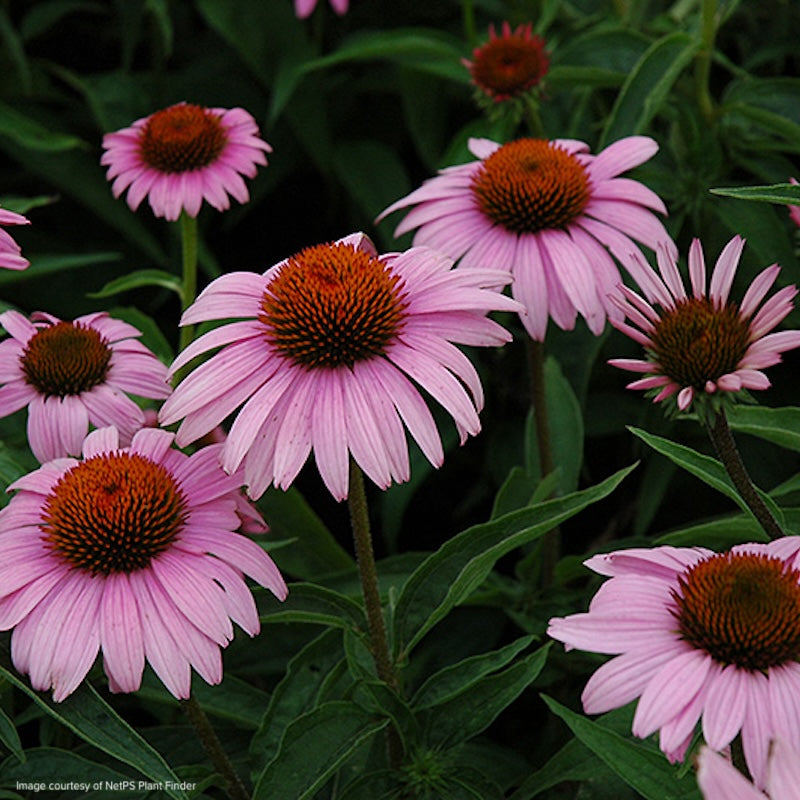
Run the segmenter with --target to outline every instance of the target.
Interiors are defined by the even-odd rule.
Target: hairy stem
[[[216,770],[222,775],[226,785],[226,792],[231,800],[250,800],[250,794],[237,774],[214,729],[208,717],[194,696],[190,695],[187,700],[182,701],[182,706],[190,720],[204,748]]]
[[[555,469],[551,443],[549,419],[546,398],[545,362],[544,343],[529,338],[528,343],[528,354],[530,371],[531,399],[534,415],[539,456],[540,475],[543,479]],[[560,553],[560,530],[556,527],[544,535],[542,542],[542,587],[547,588],[552,584],[556,566]]]
[[[351,459],[350,468],[348,502],[356,556],[369,630],[370,648],[378,677],[396,692],[399,688],[399,684],[390,653],[379,590],[377,569],[374,555],[363,475],[355,461]],[[387,734],[388,753],[390,765],[396,770],[402,764],[402,745],[395,729],[390,727]]]
[[[735,487],[767,534],[773,539],[781,538],[785,535],[779,524],[759,494],[748,474],[728,424],[724,410],[719,410],[712,424],[706,423],[707,430],[719,458],[725,468]]]

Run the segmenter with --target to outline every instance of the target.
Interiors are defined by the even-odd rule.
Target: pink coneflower
[[[725,246],[717,261],[707,289],[703,248],[696,238],[691,245],[688,260],[692,295],[687,294],[673,254],[660,247],[657,256],[660,275],[643,265],[639,285],[647,300],[623,286],[623,298],[615,300],[632,324],[612,320],[613,325],[646,348],[647,359],[612,359],[609,364],[638,373],[645,373],[645,377],[627,385],[632,389],[653,390],[655,403],[673,397],[679,410],[686,411],[698,397],[718,393],[735,393],[745,389],[767,389],[770,385],[769,378],[760,370],[781,362],[781,352],[800,346],[800,331],[770,332],[791,312],[797,289],[793,286],[784,287],[761,305],[781,269],[776,265],[767,266],[752,282],[739,306],[728,297],[744,245],[743,238],[736,236]]]
[[[659,147],[648,137],[635,136],[619,140],[596,155],[590,155],[586,143],[570,140],[521,139],[502,145],[486,139],[470,139],[469,146],[478,161],[448,168],[384,211],[379,219],[398,209],[415,206],[395,230],[396,236],[417,228],[413,244],[434,247],[459,262],[460,267],[489,267],[513,274],[512,294],[528,310],[522,320],[529,334],[538,342],[544,339],[549,316],[562,329],[571,329],[580,313],[596,335],[602,331],[607,316],[621,316],[609,297],[619,292],[620,275],[609,251],[637,278],[643,267],[631,254],[638,251],[633,238],[654,249],[659,241],[668,240],[665,228],[651,210],[667,213],[661,199],[642,184],[618,175],[650,159]]]
[[[142,335],[136,328],[103,312],[82,316],[70,322],[37,311],[29,320],[17,311],[0,313],[0,323],[11,336],[0,342],[0,415],[9,415],[28,405],[27,435],[31,450],[41,463],[66,455],[78,455],[90,424],[99,427],[116,425],[126,443],[145,422],[143,411],[126,393],[153,399],[163,399],[170,394],[166,366],[137,339]]]
[[[61,701],[77,688],[101,651],[112,692],[132,692],[139,688],[146,660],[174,697],[189,697],[192,666],[207,683],[216,684],[222,680],[221,649],[233,639],[232,620],[251,636],[259,632],[259,616],[242,574],[248,575],[282,600],[288,591],[271,558],[251,540],[235,532],[240,521],[235,512],[239,478],[226,475],[219,466],[219,446],[212,445],[188,456],[172,448],[173,434],[149,427],[139,431],[128,448],[120,448],[117,429],[110,427],[91,432],[84,442],[83,459],[58,459],[12,483],[15,495],[0,513],[0,630],[12,629],[11,652],[15,668],[28,675],[35,690],[53,689],[53,700]]]
[[[672,760],[682,760],[700,717],[704,737],[710,748],[722,750],[740,733],[748,767],[757,784],[763,787],[769,741],[776,736],[784,736],[791,747],[800,748],[800,574],[797,557],[800,537],[789,536],[764,544],[744,544],[720,554],[701,548],[662,547],[624,550],[592,557],[584,563],[598,574],[610,576],[593,598],[588,612],[550,620],[548,634],[569,647],[618,656],[599,668],[589,680],[581,696],[585,713],[599,714],[639,699],[632,726],[634,736],[646,737],[660,730],[660,748]]]
[[[179,103],[135,121],[131,126],[104,136],[101,164],[108,167],[107,178],[113,180],[112,191],[117,198],[127,189],[127,203],[134,212],[146,196],[156,216],[176,221],[182,212],[196,218],[204,200],[219,211],[229,209],[231,196],[241,203],[248,202],[249,193],[243,177],[254,178],[258,166],[267,164],[266,154],[272,148],[260,138],[258,127],[253,117],[243,109],[206,108],[198,105]]]
[[[12,236],[0,227],[0,268],[16,270],[25,270],[29,265],[29,261],[21,256],[21,249]],[[0,208],[0,226],[27,225],[31,222],[23,215]]]
[[[297,17],[303,19],[309,17],[316,7],[318,0],[294,0],[295,13]],[[339,15],[344,15],[348,10],[349,4],[349,0],[330,0],[330,4],[334,11]]]
[[[453,270],[451,260],[427,248],[414,248],[406,252],[378,255],[371,241],[361,233],[336,242],[307,248],[261,274],[239,272],[225,275],[212,282],[185,313],[181,323],[240,318],[201,336],[180,354],[172,367],[173,374],[201,354],[222,346],[222,350],[185,378],[159,412],[164,426],[184,418],[176,438],[182,446],[204,435],[244,403],[223,446],[223,468],[232,473],[242,462],[250,496],[257,499],[271,483],[288,488],[313,449],[320,475],[335,498],[342,499],[348,495],[348,464],[350,455],[381,488],[410,477],[405,425],[428,459],[437,466],[443,462],[442,445],[433,417],[412,379],[437,400],[454,419],[463,440],[479,431],[478,411],[484,402],[480,382],[472,363],[452,343],[493,346],[508,342],[510,334],[485,316],[490,310],[518,310],[517,304],[485,286],[497,284],[497,272]]]
[[[800,754],[789,747],[781,738],[772,743],[767,766],[766,783],[766,795],[760,791],[722,755],[705,746],[701,747],[698,757],[697,781],[705,800],[763,800],[768,797],[772,800],[798,800],[800,796]]]
[[[503,21],[500,37],[496,34],[495,26],[489,25],[489,40],[473,50],[472,60],[463,60],[478,91],[493,103],[499,103],[523,95],[542,81],[549,68],[549,57],[544,48],[544,39],[532,33],[532,24],[520,25],[512,32],[509,22]]]

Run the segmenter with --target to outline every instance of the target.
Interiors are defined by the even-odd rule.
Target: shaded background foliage
[[[796,173],[800,139],[800,4],[791,0],[718,3],[722,19],[710,66],[711,109],[698,104],[697,73],[702,44],[697,1],[474,0],[474,30],[457,0],[354,0],[347,16],[335,17],[323,1],[310,21],[298,21],[289,0],[4,0],[0,5],[0,203],[28,215],[33,225],[14,232],[32,266],[25,272],[0,274],[0,306],[71,316],[108,307],[145,330],[145,342],[168,362],[177,343],[178,300],[170,290],[125,279],[136,269],[178,270],[178,234],[143,207],[135,214],[113,198],[99,163],[102,136],[175,101],[248,109],[274,149],[269,164],[250,184],[252,202],[221,215],[206,207],[200,214],[202,281],[238,268],[260,271],[305,246],[364,229],[384,251],[407,246],[411,238],[393,239],[394,217],[375,225],[376,214],[443,166],[464,162],[468,136],[514,137],[512,125],[481,118],[462,59],[485,37],[488,23],[528,23],[547,40],[552,62],[540,111],[548,136],[581,138],[595,150],[623,136],[644,132],[658,140],[661,152],[635,174],[663,197],[671,213],[666,225],[682,252],[700,235],[710,260],[735,232],[749,241],[737,280],[742,287],[767,263],[781,263],[780,285],[799,280],[798,239],[784,207],[714,196],[713,187],[781,183]],[[525,632],[541,637],[549,615],[581,607],[590,588],[579,565],[583,553],[601,546],[648,543],[672,531],[674,541],[723,545],[746,535],[747,521],[729,522],[733,504],[628,431],[629,424],[709,452],[697,422],[664,420],[661,411],[624,388],[625,376],[604,364],[607,358],[635,354],[635,346],[613,331],[595,339],[580,322],[573,333],[551,329],[547,342],[561,493],[593,485],[639,458],[640,466],[613,494],[563,523],[565,550],[557,586],[544,596],[530,588],[537,562],[534,544],[504,556],[467,604],[455,609],[420,646],[408,672],[412,683],[459,659],[509,644]],[[516,341],[500,351],[473,354],[488,393],[481,436],[458,448],[454,429],[443,422],[449,453],[443,469],[434,472],[412,447],[412,482],[370,496],[384,583],[397,589],[423,558],[464,528],[528,505],[539,481],[530,422],[522,327],[508,317]],[[289,663],[304,646],[326,651],[315,625],[294,625],[289,614],[252,642],[237,640],[225,654],[228,675],[219,691],[198,685],[200,700],[215,713],[244,773],[259,774],[280,736],[260,716],[276,697],[294,697],[280,713],[299,713],[314,695],[335,698],[340,650],[333,648],[327,685],[318,677],[297,689],[314,658]],[[275,559],[292,579],[317,581],[331,590],[357,596],[346,509],[331,501],[311,467],[288,494],[270,491],[260,503],[279,543]],[[566,729],[530,689],[452,763],[472,764],[505,791],[541,765],[567,740]],[[24,768],[10,757],[0,769],[0,785],[12,790],[17,774],[69,771],[49,749],[62,746],[112,771],[127,771],[107,741],[81,740],[29,698],[30,692],[5,682],[0,730],[15,716],[23,743],[34,748]],[[195,765],[203,760],[172,700],[153,681],[134,697],[112,698],[115,710],[145,735],[141,744],[127,728],[120,734],[137,769],[152,746],[172,765]],[[760,484],[768,490],[798,472],[797,450],[779,450],[761,437],[744,437],[740,446]],[[629,796],[607,768],[573,740],[564,753],[582,797]],[[596,658],[554,653],[535,684],[576,709],[576,691]],[[35,465],[25,445],[23,413],[0,420],[0,477],[4,485]],[[761,402],[776,407],[791,404],[798,395],[797,356],[770,372],[775,386]],[[208,768],[186,766],[178,773],[206,779]],[[0,738],[11,751],[19,749],[9,732]],[[624,713],[609,723],[625,731]],[[559,774],[558,761],[541,768]],[[122,280],[120,291],[103,288]]]

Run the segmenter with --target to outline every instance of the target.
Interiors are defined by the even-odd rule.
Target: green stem
[[[539,112],[538,101],[534,98],[529,96],[524,99],[524,117],[531,137],[538,138],[545,138],[544,129]]]
[[[462,12],[465,38],[471,48],[475,47],[477,42],[477,38],[473,0],[462,0]]]
[[[379,590],[377,569],[374,555],[363,475],[355,461],[351,459],[350,466],[348,502],[356,556],[369,630],[370,648],[378,676],[383,681],[394,691],[398,691],[399,684],[390,653]],[[391,768],[398,769],[402,762],[402,745],[396,731],[390,727],[388,731],[388,752]]]
[[[180,217],[182,252],[182,271],[181,302],[182,310],[186,309],[195,299],[197,287],[198,238],[197,225],[197,218],[189,215],[184,211]],[[181,328],[179,346],[181,351],[192,341],[194,333],[193,326],[185,326]]]
[[[779,524],[761,497],[749,476],[739,453],[724,411],[720,409],[715,416],[713,424],[705,423],[714,447],[735,487],[754,515],[771,539],[781,538],[785,535]]]
[[[529,338],[528,344],[531,390],[531,400],[534,416],[539,456],[540,474],[543,479],[555,469],[551,443],[549,419],[546,398],[545,357],[544,343]],[[544,535],[542,542],[542,587],[546,588],[553,584],[555,569],[560,553],[560,529],[554,528]]]
[[[699,109],[706,123],[711,124],[715,118],[714,104],[711,96],[709,84],[711,65],[718,22],[717,7],[717,0],[702,0],[701,9],[701,45],[696,57],[694,73],[696,96]]]
[[[215,768],[226,782],[226,792],[231,800],[250,800],[250,794],[237,774],[214,729],[208,717],[194,696],[190,695],[188,699],[181,702],[183,708],[190,720],[204,748]]]

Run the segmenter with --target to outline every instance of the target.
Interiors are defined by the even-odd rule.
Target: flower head
[[[72,321],[63,321],[51,315],[38,312],[28,319],[15,310],[0,314],[0,323],[10,335],[0,345],[0,414],[8,415],[28,406],[27,436],[31,450],[41,463],[63,456],[79,454],[90,424],[99,427],[116,425],[126,443],[145,422],[143,411],[126,393],[161,400],[170,394],[166,366],[137,339],[142,335],[135,327],[101,312],[82,316]]]
[[[627,386],[632,389],[654,390],[654,403],[671,398],[683,412],[700,398],[720,392],[724,397],[745,389],[767,389],[771,384],[762,370],[780,362],[782,352],[800,346],[800,331],[771,332],[792,309],[792,301],[798,290],[793,286],[784,287],[761,305],[781,269],[776,265],[769,266],[755,278],[738,306],[728,298],[745,241],[737,235],[724,248],[717,261],[708,288],[702,246],[696,238],[691,245],[688,257],[691,295],[686,290],[673,255],[662,247],[657,254],[660,276],[643,263],[639,286],[647,299],[622,286],[623,297],[615,301],[635,327],[625,322],[611,320],[618,329],[644,346],[647,352],[647,359],[612,359],[611,365],[646,375]]]
[[[134,212],[146,196],[155,216],[176,220],[182,212],[196,218],[204,200],[220,211],[229,209],[231,196],[241,203],[248,202],[249,193],[243,177],[254,178],[258,166],[268,163],[265,154],[272,149],[259,135],[257,124],[251,115],[241,108],[226,109],[179,103],[135,121],[131,126],[104,136],[101,164],[108,167],[107,178],[113,180],[112,191],[117,198],[127,189],[127,203]]]
[[[284,489],[291,484],[312,450],[324,483],[338,500],[348,495],[348,466],[350,455],[380,487],[409,479],[409,458],[405,432],[406,427],[429,460],[438,467],[443,461],[442,445],[433,417],[412,379],[436,399],[454,419],[462,439],[479,431],[478,411],[483,403],[482,387],[473,365],[453,343],[493,346],[508,342],[510,335],[485,315],[492,310],[517,310],[518,304],[485,286],[498,284],[496,272],[451,270],[451,260],[425,247],[380,256],[364,234],[355,234],[337,242],[309,247],[263,273],[231,273],[214,280],[184,314],[183,324],[215,319],[240,318],[201,336],[181,353],[171,368],[174,373],[202,353],[223,346],[221,350],[184,379],[159,412],[164,425],[183,419],[176,438],[181,445],[198,439],[244,404],[233,423],[223,449],[223,468],[232,473],[242,462],[250,496],[259,497],[271,482]]]
[[[25,270],[29,265],[29,261],[21,256],[21,249],[12,237],[0,227],[0,268],[16,270]],[[22,215],[0,208],[0,226],[23,225],[31,224],[29,220]]]
[[[239,479],[225,474],[219,466],[219,446],[208,446],[188,456],[172,447],[173,433],[146,427],[135,434],[130,447],[120,447],[117,429],[110,427],[91,432],[84,442],[82,459],[60,458],[21,478],[9,488],[16,492],[0,517],[0,630],[12,629],[11,652],[15,668],[29,675],[34,689],[53,689],[53,699],[60,702],[78,687],[101,650],[112,692],[132,692],[140,687],[145,659],[175,697],[189,697],[192,667],[212,685],[223,679],[220,649],[233,639],[232,620],[251,636],[259,632],[259,616],[243,575],[248,575],[282,600],[286,595],[285,583],[270,557],[251,540],[235,532],[239,525],[236,507]]]
[[[789,536],[764,544],[742,544],[720,554],[701,548],[662,547],[624,550],[592,557],[584,563],[598,574],[610,576],[593,598],[588,612],[550,620],[548,634],[571,648],[617,655],[594,673],[581,694],[585,713],[603,713],[639,698],[633,722],[633,734],[644,738],[660,730],[660,747],[671,760],[682,760],[699,719],[705,740],[712,749],[722,750],[740,731],[748,768],[759,786],[764,786],[769,740],[782,735],[792,747],[800,748],[800,537]]]
[[[303,19],[309,17],[316,7],[318,0],[294,0],[295,13],[297,17]],[[334,11],[339,15],[344,15],[348,10],[349,4],[349,0],[330,0],[330,4]]]
[[[465,59],[463,63],[469,70],[473,82],[481,96],[488,98],[491,103],[499,103],[522,95],[541,83],[549,68],[549,57],[544,48],[544,39],[532,33],[532,24],[520,25],[512,32],[509,24],[506,20],[502,26],[502,34],[498,36],[493,25],[489,26],[489,40],[473,50],[472,61]]]
[[[705,800],[763,800],[767,796],[772,800],[797,800],[800,795],[800,755],[780,738],[772,742],[767,766],[766,785],[767,795],[763,794],[734,767],[728,759],[706,746],[701,746],[697,761],[697,781]]]
[[[522,321],[532,338],[543,341],[549,317],[562,329],[571,329],[580,313],[596,335],[602,331],[607,317],[621,317],[609,297],[619,292],[620,275],[609,251],[636,277],[642,270],[641,262],[631,255],[639,250],[631,237],[654,249],[659,241],[668,239],[665,229],[652,210],[667,213],[661,200],[643,184],[617,176],[649,159],[657,150],[656,142],[646,137],[628,137],[612,144],[596,156],[588,154],[588,145],[572,140],[520,139],[503,145],[484,139],[470,139],[470,150],[480,160],[449,168],[382,212],[379,218],[399,209],[414,206],[394,232],[396,236],[417,228],[413,243],[432,247],[459,261],[459,267],[488,267],[513,274],[512,295],[527,309]]]

